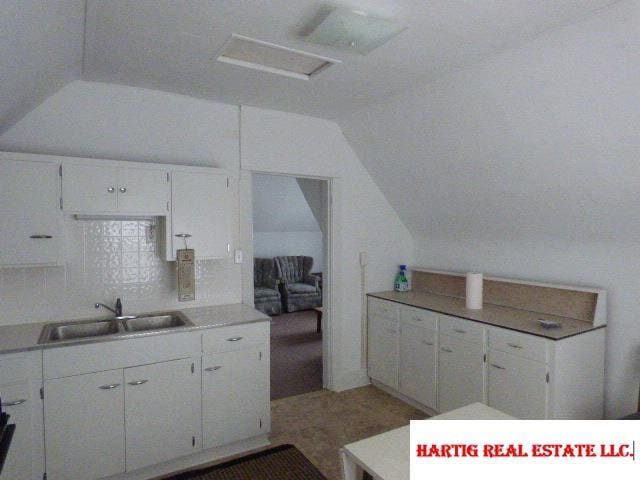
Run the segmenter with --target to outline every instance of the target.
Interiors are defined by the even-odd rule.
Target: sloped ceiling
[[[268,175],[253,175],[253,226],[255,232],[320,232],[320,228],[295,177]]]
[[[84,34],[85,4],[84,0],[58,0],[52,1],[30,0],[3,0],[0,4],[0,133],[6,130],[50,95],[72,80],[77,79],[81,77]]]
[[[547,34],[521,48],[498,55],[479,65],[461,70],[441,80],[398,95],[345,116],[339,123],[356,152],[411,232],[421,238],[440,236],[460,240],[488,239],[506,241],[563,241],[572,244],[588,242],[631,242],[640,235],[637,206],[640,177],[640,136],[640,92],[636,85],[640,72],[640,1],[625,2],[575,24]]]
[[[613,2],[608,0],[343,0],[324,2],[313,0],[227,0],[192,0],[185,2],[170,0],[89,0],[87,4],[87,28],[84,79],[165,90],[228,103],[250,105],[334,119],[341,117],[355,108],[384,98],[390,94],[433,80],[461,66],[476,62],[496,52],[523,44],[546,30],[571,22]],[[232,32],[342,60],[342,64],[330,68],[308,82],[255,71],[213,61]],[[336,4],[345,5],[378,15],[392,17],[408,27],[399,36],[365,56],[307,43],[300,37]]]

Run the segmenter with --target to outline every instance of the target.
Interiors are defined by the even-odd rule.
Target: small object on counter
[[[406,277],[406,271],[407,265],[399,265],[400,271],[396,276],[394,282],[394,290],[401,292],[405,292],[409,290],[409,286],[408,281]]]
[[[542,327],[548,329],[555,328],[559,328],[562,326],[559,322],[551,320],[539,319],[538,320],[538,324]]]
[[[483,308],[483,273],[466,273],[466,308],[471,309],[478,310]]]

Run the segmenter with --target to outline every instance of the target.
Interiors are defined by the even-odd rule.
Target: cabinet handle
[[[235,342],[239,341],[244,337],[240,336],[238,337],[232,337],[227,339],[227,341],[231,342]]]
[[[116,383],[114,384],[103,385],[98,388],[105,390],[110,390],[118,387],[121,385],[118,383]]]
[[[209,372],[218,370],[222,368],[222,366],[214,366],[212,367],[208,367],[204,369],[205,371]]]
[[[418,321],[419,322],[423,321],[423,319],[419,317],[415,316],[413,318],[414,321]]]
[[[120,187],[119,190],[122,193],[126,193],[127,189],[126,187]]]
[[[397,332],[396,330],[392,329],[386,329],[387,333],[396,334]]]
[[[452,353],[452,350],[444,347],[442,347],[441,350],[445,352]]]
[[[17,406],[23,404],[27,402],[27,399],[20,399],[16,400],[7,402],[2,402],[1,405],[3,407],[8,407]]]
[[[115,192],[115,188],[111,186],[107,188],[107,192],[109,193],[113,193]]]
[[[455,329],[454,327],[453,331],[461,334],[465,334],[468,333],[464,330],[460,329]]]
[[[425,345],[431,346],[435,345],[432,342],[424,341],[424,340],[420,342]]]
[[[502,370],[506,370],[506,368],[493,363],[490,363],[491,366],[498,369]]]
[[[508,346],[514,348],[518,349],[522,349],[523,347],[519,345],[511,343],[507,343]]]
[[[128,381],[128,385],[135,386],[141,385],[147,383],[148,381],[148,379],[143,379],[145,380],[140,380],[129,382]]]
[[[50,235],[42,234],[33,234],[35,235],[30,235],[30,238],[33,239],[50,239],[54,238]]]

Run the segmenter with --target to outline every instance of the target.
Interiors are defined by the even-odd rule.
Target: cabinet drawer
[[[482,324],[459,318],[442,315],[440,315],[439,322],[439,332],[470,342],[477,343],[483,343],[483,328]]]
[[[547,362],[547,341],[541,338],[526,334],[509,330],[497,328],[490,328],[488,333],[489,337],[489,348],[491,349],[509,353],[541,362]]]
[[[368,301],[368,314],[371,316],[376,316],[393,319],[397,319],[398,317],[399,304],[389,301],[372,298],[370,297]]]
[[[190,357],[198,355],[201,351],[199,333],[195,332],[156,335],[142,338],[125,339],[71,346],[61,346],[57,348],[44,349],[43,356],[44,378],[49,379],[129,367]]]
[[[220,352],[238,350],[243,349],[250,345],[260,344],[269,342],[269,338],[270,326],[269,322],[253,323],[212,329],[202,334],[202,352]]]
[[[38,382],[42,379],[42,353],[39,351],[26,352],[0,355],[0,385],[5,384],[9,384],[27,381]]]
[[[437,330],[438,320],[438,314],[428,310],[405,306],[400,306],[400,319],[405,324],[409,324],[434,330]]]

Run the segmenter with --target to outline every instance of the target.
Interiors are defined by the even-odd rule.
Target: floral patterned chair
[[[291,312],[302,310],[307,310],[316,307],[322,306],[322,292],[319,286],[319,278],[310,273],[313,266],[313,258],[308,256],[280,256],[274,258],[277,269],[277,275],[280,282],[280,289],[282,296],[282,300],[284,311]]]
[[[255,308],[268,315],[278,315],[282,313],[282,305],[281,296],[278,286],[279,282],[275,275],[274,260],[270,258],[254,258],[254,302]]]

